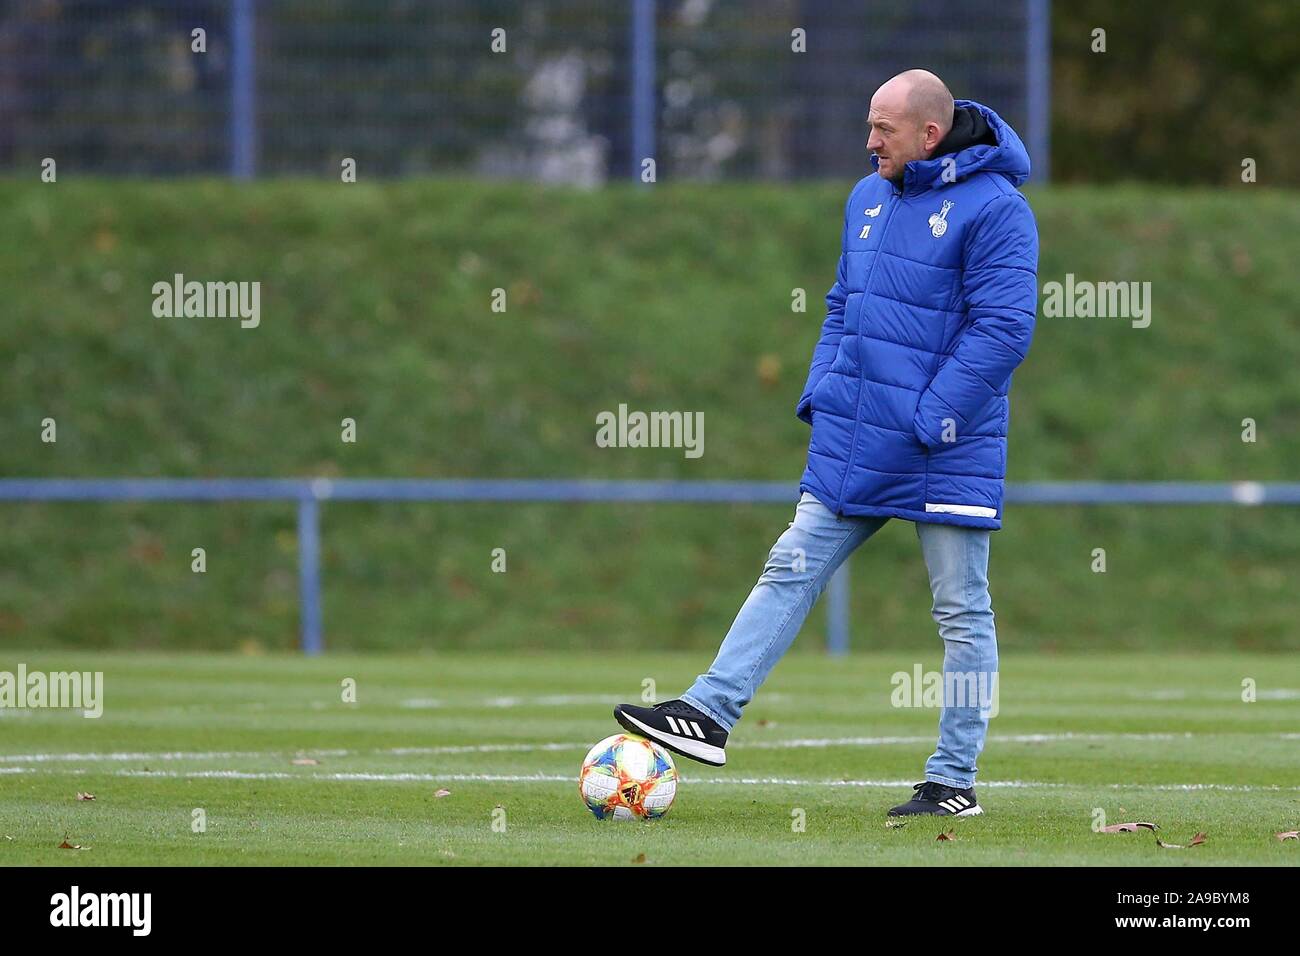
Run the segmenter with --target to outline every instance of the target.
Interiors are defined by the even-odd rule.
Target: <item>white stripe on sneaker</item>
[[[673,733],[677,734],[681,733],[673,717],[666,715],[666,719]]]
[[[692,721],[691,725],[699,739],[703,740],[705,739],[705,735],[700,726],[698,722]]]
[[[726,760],[724,748],[701,742],[697,742],[692,738],[671,737],[639,720],[630,714],[623,712],[622,718],[634,724],[644,735],[652,740],[676,747],[684,753],[716,766],[725,766]]]

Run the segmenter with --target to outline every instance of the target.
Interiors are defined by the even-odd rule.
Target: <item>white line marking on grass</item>
[[[290,755],[290,752],[258,751],[188,752],[175,752],[42,753],[14,755],[0,755],[0,762],[11,763],[78,762],[134,762],[167,761],[271,758]],[[292,756],[304,755],[340,757],[351,755],[352,751],[339,749],[331,750],[293,751]]]
[[[431,709],[445,707],[459,707],[463,708],[484,707],[498,709],[533,706],[546,707],[594,704],[603,704],[614,705],[622,702],[625,698],[615,695],[588,694],[582,695],[504,696],[499,696],[466,700],[452,700],[433,698],[412,698],[401,701],[400,706],[412,709]]]
[[[750,741],[738,742],[732,745],[739,749],[789,749],[846,746],[877,746],[922,743],[929,744],[934,742],[936,736],[932,734],[927,736],[895,736],[792,739],[772,741]],[[1190,732],[1182,734],[1166,733],[1123,733],[1083,734],[1067,732],[1008,735],[989,735],[986,744],[1003,743],[1038,743],[1080,740],[1090,741],[1107,740],[1163,740],[1196,736]]]
[[[530,775],[397,773],[364,772],[306,773],[300,774],[276,771],[265,772],[226,770],[192,771],[117,770],[112,776],[129,777],[194,779],[282,780],[360,782],[455,782],[459,781],[490,782],[555,782],[576,783],[576,775],[569,776],[539,773]],[[61,771],[71,773],[82,773],[85,771]]]
[[[512,744],[452,745],[425,747],[402,747],[371,751],[377,755],[410,756],[510,752],[540,752],[589,750],[591,745],[583,743],[556,743],[528,744],[524,743]]]
[[[150,778],[321,781],[346,782],[421,782],[563,783],[573,785],[577,776],[549,774],[407,773],[356,772],[316,773],[263,772],[230,770],[188,771],[122,770],[113,771],[112,776]],[[989,789],[1066,789],[1091,790],[1096,788],[1186,792],[1193,791],[1238,792],[1298,792],[1300,786],[1285,787],[1271,785],[1100,783],[1094,784],[1048,781],[977,781],[976,786]],[[769,777],[707,777],[682,781],[685,785],[738,786],[845,787],[854,788],[904,788],[913,786],[914,779],[816,779]],[[45,772],[81,775],[94,772],[85,768],[69,768]],[[5,773],[38,773],[35,768],[6,768]]]
[[[466,700],[431,698],[410,698],[402,700],[398,706],[409,709],[434,709],[446,707],[462,708],[485,707],[495,709],[505,709],[521,707],[556,707],[593,704],[614,705],[629,700],[628,695],[594,694],[574,694],[568,695],[514,696],[499,696]],[[764,697],[765,702],[778,702],[786,700],[788,695],[777,693],[767,693]]]
[[[138,753],[122,752],[100,753],[74,753],[45,753],[6,755],[0,755],[0,762],[17,763],[70,762],[84,761],[88,762],[119,761],[158,761],[200,759],[229,759],[254,758],[265,755],[258,752],[206,752]]]
[[[583,743],[552,743],[532,744],[511,744],[455,745],[424,747],[408,747],[377,749],[365,751],[341,749],[311,749],[296,751],[202,751],[168,752],[45,753],[0,755],[0,763],[97,762],[151,762],[195,760],[278,759],[303,756],[318,757],[344,757],[365,755],[396,756],[449,755],[475,753],[572,751],[589,749],[591,745]]]
[[[1124,695],[1131,699],[1144,700],[1211,700],[1222,701],[1227,700],[1236,701],[1240,700],[1240,692],[1232,690],[1224,691],[1210,691],[1190,690],[1178,688],[1143,689],[1134,688],[1126,691]],[[1290,688],[1272,688],[1256,691],[1257,699],[1282,700],[1291,700],[1300,699],[1300,689]]]
[[[613,705],[623,702],[621,697],[608,695],[545,695],[547,696],[527,697],[505,696],[489,698],[479,702],[480,705],[492,708],[511,708],[525,706],[566,706],[580,704],[606,704]]]
[[[139,752],[0,754],[0,764],[63,762],[133,762],[198,760],[273,759],[301,756],[321,757],[386,756],[430,756],[468,754],[586,751],[591,745],[586,742],[550,742],[546,743],[503,743],[384,748],[365,750],[331,749],[309,749],[290,751],[186,751],[153,753]],[[933,744],[934,735],[914,736],[844,737],[738,741],[731,745],[738,750],[767,750]],[[1219,734],[1173,733],[1065,733],[990,735],[987,744],[1010,743],[1034,744],[1077,741],[1154,740],[1193,739],[1205,736],[1224,736]],[[1264,739],[1299,739],[1300,734],[1290,733],[1251,735]]]

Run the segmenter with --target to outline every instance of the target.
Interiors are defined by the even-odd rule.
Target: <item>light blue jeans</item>
[[[837,516],[809,493],[804,493],[796,508],[795,519],[771,549],[764,570],[730,628],[711,667],[681,697],[731,731],[743,709],[789,647],[833,573],[854,550],[882,527],[889,518]],[[983,748],[990,712],[988,697],[955,692],[970,675],[982,675],[979,694],[996,693],[997,647],[987,577],[990,531],[917,521],[915,525],[929,575],[933,599],[932,614],[944,644],[944,682],[937,748],[926,764],[924,779],[963,789],[974,785],[977,758]]]

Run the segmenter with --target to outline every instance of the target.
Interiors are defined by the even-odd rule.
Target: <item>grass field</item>
[[[671,814],[652,824],[597,823],[575,791],[577,769],[588,746],[616,730],[610,705],[639,698],[643,679],[653,679],[660,699],[677,695],[707,661],[706,655],[647,656],[561,653],[332,656],[316,659],[221,655],[3,654],[0,670],[99,670],[104,672],[104,715],[96,721],[67,710],[0,711],[0,865],[449,864],[998,864],[1223,865],[1300,863],[1300,841],[1279,841],[1274,834],[1300,825],[1300,660],[1282,656],[1003,655],[1000,712],[992,722],[978,786],[986,816],[942,824],[933,820],[886,828],[885,810],[909,794],[933,745],[936,711],[890,707],[891,673],[939,666],[939,656],[878,652],[834,660],[806,651],[783,660],[733,735],[726,769],[677,761],[684,780]],[[1095,807],[1111,822],[1153,821],[1166,842],[1185,844],[1203,830],[1207,842],[1190,849],[1161,849],[1150,832],[1108,835],[1091,830]],[[1242,679],[1257,680],[1258,700],[1241,702]],[[356,680],[357,703],[342,703],[344,679]],[[196,807],[206,814],[206,833],[191,829]],[[505,832],[492,829],[495,807],[504,807]],[[791,829],[796,809],[806,814],[806,832]]]

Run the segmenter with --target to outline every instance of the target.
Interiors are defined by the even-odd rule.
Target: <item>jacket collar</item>
[[[1019,186],[1029,177],[1030,165],[1028,153],[1015,131],[991,109],[974,101],[956,100],[953,126],[928,159],[911,161],[905,165],[902,188],[892,184],[895,195],[919,193],[929,189],[938,189],[982,171],[1003,175],[1014,186]],[[878,173],[878,161],[872,156],[871,165]]]

